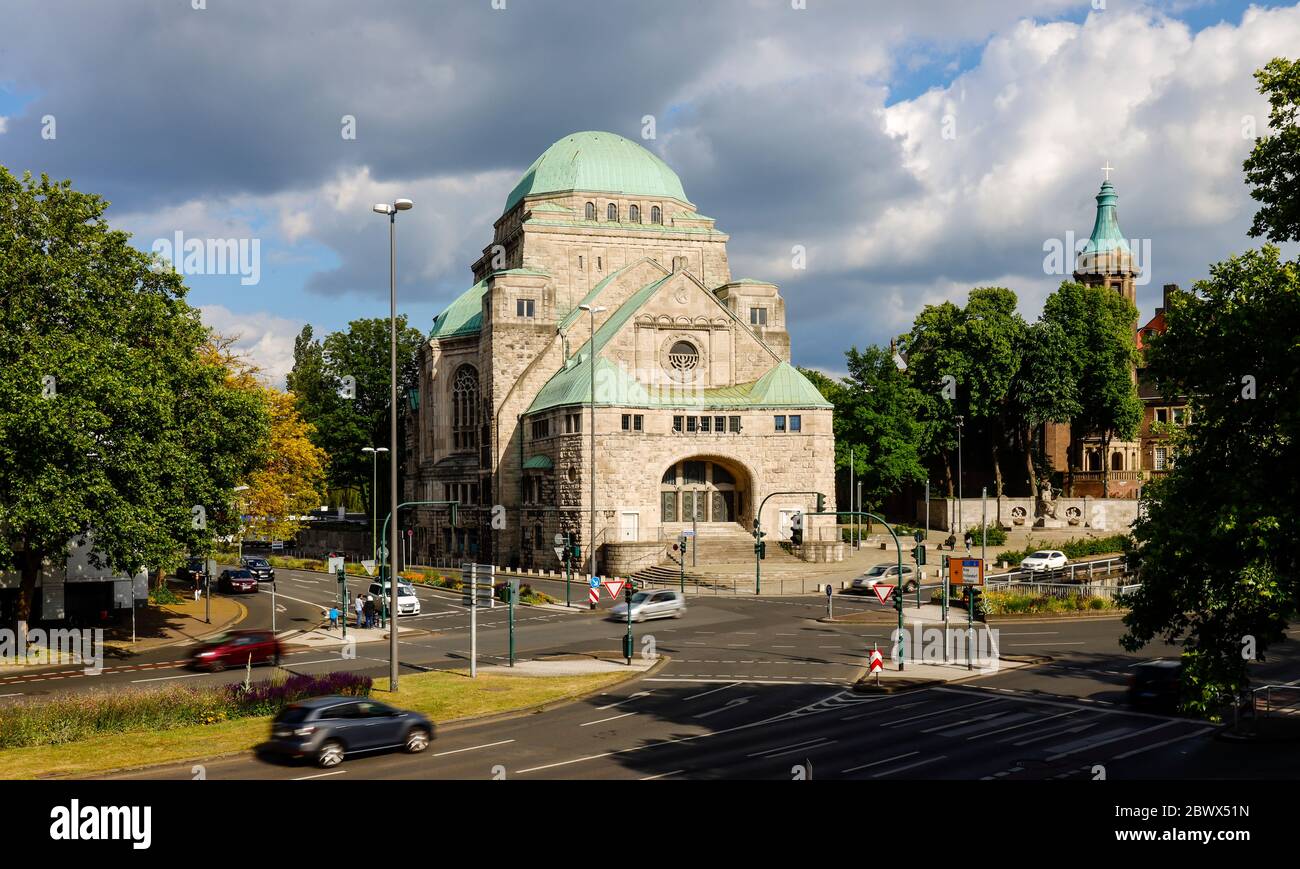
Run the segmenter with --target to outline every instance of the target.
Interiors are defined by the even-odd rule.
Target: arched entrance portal
[[[687,523],[746,523],[752,506],[749,502],[750,488],[748,476],[740,466],[727,460],[713,457],[694,457],[675,462],[662,473],[660,491],[660,524]]]

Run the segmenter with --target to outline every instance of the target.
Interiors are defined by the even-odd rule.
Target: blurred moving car
[[[864,574],[852,580],[850,585],[851,589],[865,592],[870,591],[879,583],[883,583],[897,587],[902,587],[904,592],[914,592],[917,588],[917,576],[915,566],[903,564],[900,583],[899,565],[895,562],[877,564]]]
[[[1067,565],[1068,559],[1063,552],[1054,550],[1040,550],[1032,554],[1021,562],[1020,569],[1034,571],[1042,571],[1062,568]]]
[[[686,605],[684,595],[678,590],[657,590],[646,592],[637,592],[631,598],[631,621],[638,622],[658,618],[679,618],[686,613]],[[611,608],[609,618],[616,621],[626,621],[628,617],[628,605],[625,600]]]
[[[339,696],[326,696],[296,702],[282,709],[271,724],[271,740],[262,747],[274,753],[296,758],[310,758],[319,766],[327,768],[337,765],[347,756],[358,753],[396,748],[412,753],[424,752],[434,737],[434,724],[420,713],[399,710],[379,702],[363,698]]]
[[[421,615],[421,606],[412,584],[399,580],[397,586],[397,615]],[[369,587],[368,593],[375,598],[376,607],[382,609],[390,600],[390,593],[391,585],[387,583],[372,582]]]
[[[192,668],[220,672],[228,666],[246,666],[250,661],[254,664],[263,663],[280,664],[282,647],[272,632],[267,630],[234,630],[216,636],[195,647],[191,653],[190,664]]]
[[[1178,710],[1181,691],[1183,665],[1180,659],[1158,659],[1144,662],[1132,667],[1128,680],[1128,698],[1131,705],[1141,708],[1174,712]]]
[[[258,589],[258,580],[251,572],[245,569],[226,569],[220,576],[218,583],[218,591],[231,594],[244,593],[256,593]]]
[[[253,576],[259,580],[274,580],[275,576],[275,570],[264,557],[246,556],[241,559],[241,567],[250,572]]]

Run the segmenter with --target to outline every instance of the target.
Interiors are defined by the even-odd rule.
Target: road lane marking
[[[751,758],[757,757],[772,758],[791,753],[807,750],[834,742],[834,740],[827,741],[827,737],[819,737],[784,746],[779,746],[746,755]]]
[[[1202,735],[1213,731],[1217,728],[1211,726],[1202,728],[1182,736],[1156,743],[1115,756],[1114,760],[1125,759],[1152,749],[1160,747]]]
[[[737,682],[733,682],[733,683],[726,685],[684,698],[683,702],[700,698],[718,692],[727,690],[743,683]]]
[[[860,770],[903,759],[919,754],[919,749],[889,758],[841,770],[841,774],[849,773]]]
[[[499,746],[515,742],[514,738],[501,741],[459,749],[435,753],[431,756],[438,757],[477,750],[484,748]]]
[[[192,678],[205,675],[211,675],[208,673],[193,673],[163,677],[156,677],[144,679],[131,680],[131,684],[188,678]]]
[[[884,777],[915,768],[940,761],[945,760],[947,756],[939,756],[889,770],[883,771],[872,776],[874,778]]]
[[[1056,714],[1042,719],[1034,719],[1023,723],[984,733],[977,734],[967,737],[968,740],[983,738],[1016,729],[1033,724],[1039,724],[1057,718],[1077,714],[1078,710],[1074,710]]]
[[[644,777],[639,780],[645,781],[661,779],[670,776],[677,775],[686,771],[684,770],[677,770],[675,771]]]
[[[1060,728],[1054,730],[1028,739],[1012,743],[1016,747],[1020,747],[1044,740],[1071,733],[1077,733],[1095,726],[1101,722],[1096,721]],[[1007,742],[1011,740],[1001,740],[1001,742]]]
[[[579,725],[580,727],[584,727],[607,722],[639,714],[638,712],[634,711],[619,715],[597,720],[584,723]]]
[[[602,706],[596,707],[596,711],[602,711],[616,707],[622,704],[638,698],[651,695],[653,691],[637,692],[619,701]]]
[[[976,702],[955,707],[945,708],[937,711],[889,722],[884,723],[880,726],[892,727],[918,720],[926,718],[984,705],[989,703],[1000,702],[1003,698],[992,698],[990,699]]]
[[[338,770],[329,772],[299,777],[292,779],[296,781],[303,780],[316,779],[336,775],[347,773],[347,770]]]
[[[1082,741],[1059,747],[1069,749],[1048,757],[1047,760],[1050,762],[1087,749],[1092,749],[1107,744],[1132,737],[1138,737],[1177,723],[1176,721],[1169,720],[1135,732],[1130,728],[1119,728]],[[1109,734],[1111,738],[1105,738]]]

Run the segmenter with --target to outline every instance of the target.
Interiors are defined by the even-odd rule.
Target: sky
[[[1240,169],[1256,135],[1267,133],[1267,106],[1251,75],[1272,57],[1300,55],[1300,8],[1293,4],[1206,0],[658,0],[407,0],[365,4],[344,0],[7,0],[0,37],[0,166],[65,179],[112,202],[107,218],[146,252],[186,239],[242,241],[246,267],[225,275],[187,267],[188,300],[279,383],[292,364],[293,338],[309,322],[318,335],[388,312],[388,232],[370,205],[406,196],[416,205],[397,219],[397,307],[421,330],[471,282],[469,266],[492,238],[492,225],[522,171],[551,143],[574,131],[605,129],[637,140],[669,162],[693,203],[728,235],[732,276],[769,280],[782,287],[795,363],[842,374],[845,350],[903,333],[924,304],[963,300],[971,287],[997,285],[1015,289],[1027,319],[1065,276],[1048,254],[1091,230],[1104,165],[1119,195],[1119,218],[1144,270],[1137,296],[1143,322],[1154,312],[1164,283],[1193,284],[1215,262],[1260,243],[1245,234],[1255,209]]]

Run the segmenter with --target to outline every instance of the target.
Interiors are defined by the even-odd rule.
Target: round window
[[[678,341],[672,345],[668,355],[669,365],[673,371],[683,376],[695,370],[699,362],[699,351],[694,345],[687,341]]]

